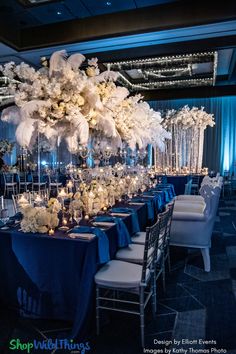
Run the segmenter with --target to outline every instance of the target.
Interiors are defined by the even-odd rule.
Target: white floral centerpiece
[[[172,136],[172,140],[166,144],[166,152],[163,154],[159,154],[158,158],[163,170],[169,169],[178,173],[181,171],[188,172],[200,173],[202,166],[203,149],[204,139],[204,131],[208,126],[213,127],[215,124],[213,114],[210,114],[205,111],[204,107],[199,108],[197,107],[190,107],[186,105],[177,111],[173,110],[168,110],[162,123],[164,128],[170,131]]]
[[[73,54],[69,58],[64,50],[52,54],[49,67],[44,67],[37,70],[24,63],[17,65],[11,62],[0,67],[0,72],[10,78],[17,78],[21,83],[11,83],[9,88],[15,99],[15,106],[6,108],[2,114],[1,120],[17,124],[16,139],[20,145],[31,149],[35,141],[38,132],[44,135],[52,147],[60,143],[61,139],[65,139],[70,153],[77,153],[79,144],[86,145],[93,134],[99,132],[106,138],[111,139],[113,147],[120,147],[122,141],[126,141],[133,150],[138,144],[139,148],[145,148],[148,143],[163,149],[165,139],[170,137],[161,124],[161,117],[159,113],[152,110],[148,104],[142,101],[141,95],[129,96],[129,91],[123,87],[116,86],[115,82],[117,74],[108,70],[100,74],[96,57],[90,60],[86,69],[80,68],[86,58],[81,54]]]
[[[56,228],[59,224],[58,212],[61,210],[61,206],[57,199],[51,198],[48,203],[48,207],[35,207],[29,204],[25,204],[21,209],[22,215],[23,213],[23,218],[21,222],[21,228],[23,232],[44,233],[48,232],[48,230]]]

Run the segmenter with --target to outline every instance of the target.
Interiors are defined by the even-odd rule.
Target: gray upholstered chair
[[[170,238],[170,245],[182,247],[195,248],[201,249],[204,263],[204,268],[206,272],[210,272],[210,255],[209,251],[211,246],[211,238],[221,191],[221,184],[217,185],[219,186],[203,185],[201,189],[201,195],[205,202],[193,203],[192,201],[187,201],[180,206],[176,201],[172,219]]]

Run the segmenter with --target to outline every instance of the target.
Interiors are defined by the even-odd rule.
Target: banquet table
[[[186,184],[191,180],[192,176],[188,174],[189,175],[168,175],[164,176],[165,178],[166,176],[166,182],[169,184],[173,185],[175,190],[176,195],[180,195],[184,194],[185,190],[185,184]],[[200,179],[199,180],[199,187],[204,177],[204,175],[199,175]],[[163,175],[157,175],[156,178],[163,178],[163,176]]]
[[[47,234],[31,233],[24,233],[14,226],[8,229],[0,228],[0,302],[6,306],[16,308],[22,316],[45,319],[67,320],[72,322],[71,338],[84,339],[92,322],[94,305],[94,275],[102,264],[99,259],[98,242],[97,236],[88,241],[80,238],[71,238],[68,233],[57,230],[52,237]],[[153,221],[149,217],[148,207],[152,206],[157,214],[164,206],[158,202],[164,198],[165,192],[159,190],[157,195],[151,190],[139,203],[135,202],[135,198],[129,203],[118,203],[115,208],[127,208],[137,215],[138,223],[141,230],[145,230],[147,224]],[[109,242],[109,259],[114,259],[119,246],[118,227],[114,224],[103,229]],[[131,236],[135,231],[132,214],[125,214],[122,219]],[[92,223],[82,220],[81,225]]]

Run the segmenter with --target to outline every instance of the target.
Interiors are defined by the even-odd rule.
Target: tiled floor
[[[187,354],[190,347],[194,350],[202,350],[202,353],[211,352],[212,348],[219,350],[225,350],[229,354],[236,353],[236,232],[235,228],[236,222],[236,201],[232,200],[220,203],[219,214],[216,220],[212,241],[211,258],[212,270],[209,274],[204,272],[200,251],[189,251],[179,248],[172,248],[172,272],[168,275],[166,293],[161,290],[161,283],[158,289],[159,293],[158,311],[154,319],[149,312],[146,321],[146,341],[144,350],[140,349],[139,336],[139,319],[123,314],[114,314],[104,316],[102,331],[101,335],[97,338],[94,331],[88,339],[91,350],[80,353],[111,354],[125,354],[156,353],[161,349],[167,353],[167,348],[172,354],[177,352]],[[10,338],[20,338],[23,342],[31,339],[68,338],[70,331],[68,323],[20,319],[13,313],[6,309],[0,309],[0,354],[15,353],[7,349]],[[79,353],[79,351],[65,351],[59,350],[55,353]],[[31,351],[31,353],[50,353],[50,351]],[[154,344],[159,340],[166,341],[166,344]]]

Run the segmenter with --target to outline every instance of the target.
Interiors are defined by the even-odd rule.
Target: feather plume
[[[73,124],[73,128],[65,139],[67,143],[68,149],[72,154],[76,153],[78,149],[78,141],[81,145],[85,145],[88,143],[89,137],[89,126],[87,121],[82,114],[78,115],[77,114],[77,119],[76,124],[74,121]]]
[[[35,112],[37,112],[38,109],[42,107],[49,107],[50,105],[47,101],[39,100],[33,100],[26,103],[22,106],[20,111],[22,120],[29,119],[30,119]]]
[[[96,126],[98,130],[102,131],[105,136],[110,137],[116,137],[117,135],[116,125],[114,120],[111,115],[112,114],[106,113],[102,114],[99,114],[97,117],[97,124]]]
[[[89,137],[89,126],[87,120],[81,115],[78,120],[77,126],[76,127],[79,139],[81,145],[86,145],[88,143]]]
[[[50,58],[49,73],[50,78],[53,74],[53,72],[61,71],[64,66],[65,68],[66,64],[66,59],[67,55],[66,50],[60,50],[62,51],[58,51],[54,52]]]
[[[68,149],[70,153],[75,154],[78,150],[78,132],[74,132],[74,134],[70,136],[67,136],[65,139],[65,140],[67,144]]]
[[[34,127],[35,120],[31,119],[26,119],[22,121],[21,121],[16,130],[15,136],[16,134],[16,139],[20,146],[25,147],[29,147],[30,145],[34,130],[35,130],[35,125]]]
[[[84,62],[85,58],[83,55],[78,53],[79,54],[74,54],[70,56],[67,60],[67,62],[71,67],[74,71],[78,70],[78,69],[81,65]]]
[[[1,120],[5,122],[12,123],[16,125],[17,123],[18,125],[21,119],[20,110],[17,106],[12,106],[7,108],[6,108],[2,111]]]

